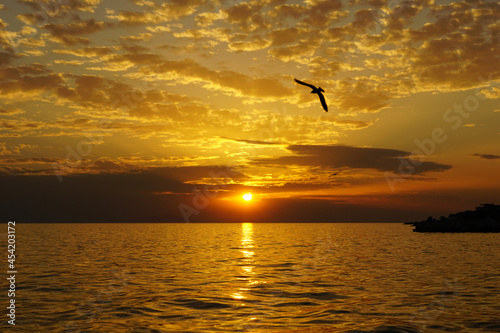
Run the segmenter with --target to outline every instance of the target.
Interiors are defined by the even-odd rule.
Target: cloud
[[[34,146],[26,144],[10,145],[4,142],[0,142],[0,156],[5,155],[20,155],[22,151],[23,150],[27,149],[34,148]],[[0,161],[5,164],[5,159],[1,160]]]
[[[134,26],[134,25],[153,24],[159,23],[165,20],[156,13],[148,12],[140,12],[120,11],[120,14],[113,14],[107,15],[107,18],[110,19],[119,21],[120,24]]]
[[[80,57],[100,57],[108,55],[113,53],[114,49],[111,47],[84,47],[86,48],[78,49],[68,49],[70,48],[63,49],[59,49],[53,50],[54,53],[61,54],[68,54]]]
[[[472,154],[472,156],[473,156],[484,159],[491,160],[500,159],[500,155],[488,154],[479,154],[475,153],[477,154]]]
[[[95,75],[81,75],[74,77],[74,86],[70,85],[60,85],[56,91],[57,96],[65,100],[78,104],[83,107],[96,109],[109,108],[117,109],[121,107],[134,108],[147,97],[141,91],[134,89],[129,85]]]
[[[229,49],[233,51],[254,51],[263,49],[269,46],[271,42],[261,36],[257,35],[255,36],[245,36],[245,40],[238,40],[235,36],[229,37],[230,41],[228,45]]]
[[[336,14],[342,9],[342,1],[338,0],[315,0],[309,1],[308,12],[308,16],[302,21],[308,25],[317,27],[322,28],[326,27],[331,21],[337,18]]]
[[[11,155],[13,154],[12,151],[11,151],[7,148],[7,144],[2,142],[1,144],[0,142],[0,156],[5,155]]]
[[[55,89],[64,81],[63,76],[60,74],[53,73],[43,65],[36,64],[14,67],[0,68],[0,91],[3,98],[12,98],[26,94],[34,94]]]
[[[63,159],[54,157],[32,157],[28,158],[7,159],[3,159],[1,162],[5,164],[41,164],[54,163],[58,162],[60,163],[64,161]]]
[[[74,15],[78,12],[83,12],[94,13],[96,7],[100,4],[101,0],[78,0],[56,1],[21,0],[17,0],[17,2],[29,6],[34,13],[33,16],[32,23],[43,23],[49,21],[68,17]]]
[[[410,43],[421,43],[420,47],[416,50],[411,67],[412,73],[419,81],[419,85],[423,87],[431,87],[443,89],[463,89],[477,87],[483,83],[477,77],[492,77],[497,80],[500,76],[500,69],[496,66],[489,65],[499,61],[500,43],[495,36],[498,30],[497,22],[500,15],[500,4],[487,1],[478,1],[473,4],[465,3],[454,3],[433,7],[433,13],[437,20],[425,24],[419,29],[407,29]]]
[[[490,86],[489,88],[480,90],[480,94],[481,94],[488,99],[500,99],[500,88],[498,87]]]
[[[411,153],[399,150],[378,148],[369,148],[346,146],[297,145],[291,145],[286,148],[295,155],[287,156],[282,156],[271,158],[255,158],[251,160],[251,164],[258,165],[272,165],[287,166],[294,165],[337,169],[342,168],[373,169],[383,172],[391,172],[398,173],[402,160],[407,161]],[[428,172],[449,170],[451,166],[428,161],[424,161],[416,168],[414,174],[423,174]]]
[[[90,44],[90,40],[81,36],[99,32],[112,25],[109,23],[102,22],[98,22],[93,18],[90,19],[74,23],[69,23],[65,25],[61,24],[53,24],[53,23],[44,25],[42,28],[49,31],[54,40],[70,46],[77,44]]]
[[[159,3],[155,1],[140,2],[136,1],[136,4],[145,7],[149,7],[144,11],[139,12],[137,11],[121,11],[117,14],[113,11],[109,12],[107,16],[108,19],[119,21],[119,24],[124,25],[131,26],[149,24],[156,24],[162,22],[168,22],[194,13],[196,9],[206,2],[203,0],[177,0],[175,1]]]
[[[18,118],[6,120],[1,121],[0,126],[1,129],[5,129],[10,132],[17,131],[29,131],[37,129],[46,128],[48,124],[44,122],[40,121],[35,121],[24,118],[18,117]]]
[[[385,107],[388,106],[392,96],[394,95],[393,88],[375,80],[372,78],[357,78],[355,81],[341,80],[336,83],[336,90],[335,95],[337,95],[339,99],[338,106],[344,110],[363,110],[369,112],[376,112]]]
[[[80,57],[93,58],[91,63],[99,63],[102,65],[87,68],[93,70],[120,71],[124,71],[133,66],[138,65],[149,65],[162,62],[164,60],[163,57],[157,54],[145,52],[149,50],[148,48],[137,45],[131,44],[112,47],[87,47],[79,49],[57,49],[53,51],[58,54],[67,54]],[[65,61],[59,60],[55,60],[56,63],[62,63]]]
[[[190,59],[186,59],[181,61],[168,61],[161,63],[150,69],[158,74],[167,73],[174,73],[184,80],[199,81],[206,83],[205,87],[209,89],[220,89],[237,93],[244,96],[248,96],[266,98],[280,98],[292,96],[292,91],[288,88],[282,85],[278,80],[270,78],[254,78],[237,72],[226,70],[217,71],[201,65]]]
[[[153,35],[150,33],[141,33],[137,35],[133,35],[124,37],[120,37],[120,39],[126,42],[133,42],[146,41],[150,41]]]
[[[267,28],[267,23],[263,21],[263,17],[260,13],[261,9],[263,8],[263,4],[256,4],[251,6],[247,3],[244,2],[225,9],[224,7],[223,11],[226,15],[225,19],[231,23],[236,24],[241,31],[248,32]]]
[[[297,4],[281,4],[283,5],[276,6],[269,11],[269,16],[275,20],[278,24],[281,22],[286,22],[286,20],[291,19],[297,20],[302,17],[306,15],[308,11],[307,7]]]
[[[20,56],[12,52],[1,52],[0,50],[0,66],[5,66],[9,64],[16,59],[20,57]]]
[[[295,27],[290,28],[274,30],[268,34],[271,41],[271,45],[272,47],[276,46],[280,46],[294,43],[300,40],[304,32],[308,31],[304,29],[300,30]]]
[[[0,116],[10,116],[20,114],[22,114],[26,112],[18,108],[12,108],[8,109],[0,108]]]
[[[158,64],[164,61],[163,57],[157,54],[149,53],[129,53],[125,54],[118,55],[120,54],[113,55],[107,58],[107,62],[112,63],[120,64],[124,70],[134,65],[149,65],[158,63]]]
[[[9,64],[22,56],[16,52],[17,44],[17,40],[20,36],[19,33],[5,30],[6,24],[2,26],[0,24],[0,66],[4,66]]]
[[[221,137],[221,139],[224,139],[232,141],[246,143],[250,144],[263,145],[282,145],[282,143],[271,142],[255,140],[236,139],[232,138]]]
[[[333,60],[329,60],[323,57],[315,57],[310,59],[308,65],[310,73],[315,77],[321,78],[328,77],[333,77],[337,73],[341,71],[351,69],[349,64]]]

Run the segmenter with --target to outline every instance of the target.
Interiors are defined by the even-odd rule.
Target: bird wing
[[[322,93],[320,92],[317,93],[318,95],[324,110],[327,112],[328,112],[328,107],[326,103],[325,99]]]
[[[296,82],[302,85],[304,85],[310,87],[312,89],[316,89],[316,87],[310,84],[300,81],[296,79],[294,79]]]

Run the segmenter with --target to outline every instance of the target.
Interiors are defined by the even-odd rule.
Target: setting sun
[[[252,195],[251,193],[247,193],[243,195],[243,199],[246,201],[251,201],[253,196]]]

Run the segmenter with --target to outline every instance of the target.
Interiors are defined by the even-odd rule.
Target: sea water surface
[[[254,223],[101,224],[16,224],[16,327],[6,324],[7,287],[5,277],[2,282],[2,325],[0,331],[44,332],[500,332],[500,249],[499,234],[422,234],[412,232],[412,227],[399,224]],[[5,232],[2,236],[2,252],[6,253]]]

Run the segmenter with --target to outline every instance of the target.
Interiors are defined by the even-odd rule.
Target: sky
[[[303,1],[109,0],[6,0],[0,6],[0,171],[2,216],[21,222],[406,222],[472,209],[482,203],[500,203],[500,4],[495,0],[448,1],[444,0],[307,0]],[[322,87],[329,111],[324,113],[317,95],[295,82],[294,78]],[[247,202],[241,197],[250,192],[254,198]]]

